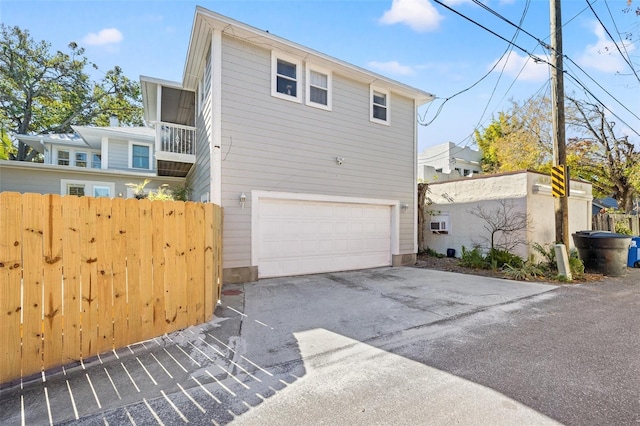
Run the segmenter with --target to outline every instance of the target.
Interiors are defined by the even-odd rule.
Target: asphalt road
[[[266,280],[245,285],[227,286],[213,322],[135,345],[45,375],[46,381],[34,380],[0,389],[0,424],[206,424],[273,425],[360,424],[495,425],[532,424],[619,425],[640,424],[640,270],[630,270],[624,279],[611,278],[599,283],[557,286],[517,282],[413,268],[384,268],[372,270]]]

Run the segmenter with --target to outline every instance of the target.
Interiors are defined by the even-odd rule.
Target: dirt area
[[[433,269],[452,272],[491,277],[507,279],[513,279],[501,270],[480,269],[465,267],[460,265],[460,259],[456,258],[442,257],[441,258],[424,254],[418,254],[417,259],[416,267]],[[581,278],[574,278],[573,283],[590,282],[595,282],[603,280],[605,278],[602,274],[585,273]],[[556,280],[546,280],[538,280],[536,281],[560,282]]]

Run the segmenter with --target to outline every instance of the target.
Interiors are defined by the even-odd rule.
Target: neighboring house
[[[536,254],[529,244],[536,242],[544,245],[555,241],[555,214],[554,199],[551,193],[551,181],[549,175],[532,172],[523,171],[491,175],[481,175],[476,177],[429,184],[428,199],[431,204],[424,207],[426,213],[425,226],[425,245],[437,252],[446,253],[449,248],[456,249],[456,256],[460,256],[462,245],[469,249],[479,244],[487,251],[490,246],[482,244],[484,238],[489,236],[483,220],[468,212],[478,206],[487,211],[496,210],[501,199],[516,206],[514,211],[526,213],[530,219],[530,226],[520,234],[521,239],[527,241],[528,245],[521,245],[513,252],[526,259],[529,254]],[[591,215],[592,187],[590,183],[572,180],[570,186],[569,209],[569,230],[570,234],[583,230],[591,230]],[[568,246],[573,247],[572,238]]]
[[[356,269],[392,265],[414,264],[417,252],[416,223],[417,108],[433,99],[432,95],[197,6],[182,82],[174,82],[143,76],[141,82],[146,122],[170,134],[182,133],[195,143],[194,164],[185,176],[194,200],[215,202],[224,208],[223,254],[225,282],[246,282],[260,278]],[[156,135],[156,155],[167,151],[158,149],[159,139]]]
[[[618,208],[618,203],[614,198],[610,197],[603,198],[594,198],[592,202],[592,214],[598,214],[608,209],[614,209],[614,210]]]
[[[441,144],[426,148],[422,153],[418,154],[418,179],[423,182],[433,182],[472,176],[482,172],[481,163],[482,153],[467,147],[461,147],[451,142]]]
[[[17,139],[25,143],[42,155],[44,161],[40,163],[15,161],[0,161],[0,191],[30,192],[34,193],[106,197],[121,197],[128,198],[133,196],[132,188],[126,184],[140,184],[146,179],[151,180],[144,190],[158,189],[160,185],[179,186],[183,185],[185,172],[160,169],[156,159],[159,155],[155,150],[156,131],[146,127],[98,127],[72,126],[75,134],[27,135],[16,135]]]

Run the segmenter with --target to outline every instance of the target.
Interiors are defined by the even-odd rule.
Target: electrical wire
[[[507,39],[474,20],[459,12],[438,0],[432,0],[436,3],[447,9],[466,20],[476,25],[502,40],[512,45],[530,57],[535,61],[545,63],[552,67],[556,67],[549,62],[534,55],[514,42],[507,40]],[[634,133],[640,137],[640,134],[613,111],[609,108],[596,96],[578,79],[570,74],[563,71],[563,73],[573,80],[587,93],[595,100],[602,105],[605,109],[629,128]],[[636,118],[640,120],[640,118],[598,83],[591,77],[566,55],[562,56],[570,61],[584,73],[614,100],[628,112]],[[518,27],[517,25],[505,19],[511,25]],[[537,37],[531,35],[535,40],[541,42]],[[541,44],[546,47],[546,42]],[[531,34],[523,30],[529,36]]]
[[[595,17],[613,43],[623,59],[626,63],[631,69],[637,80],[640,82],[640,77],[637,73],[634,67],[628,58],[628,51],[626,56],[620,48],[620,47],[600,18],[592,6],[589,0],[585,0],[588,6]],[[615,21],[612,16],[607,3],[607,9],[608,9],[617,32],[617,26],[615,25]],[[621,41],[624,48],[626,49],[623,42]]]

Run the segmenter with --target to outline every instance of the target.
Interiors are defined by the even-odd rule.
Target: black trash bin
[[[621,276],[626,273],[628,252],[632,237],[627,235],[603,231],[580,231],[573,234],[573,240],[578,252],[580,258],[584,263],[585,271],[589,272],[598,273],[609,276]]]

